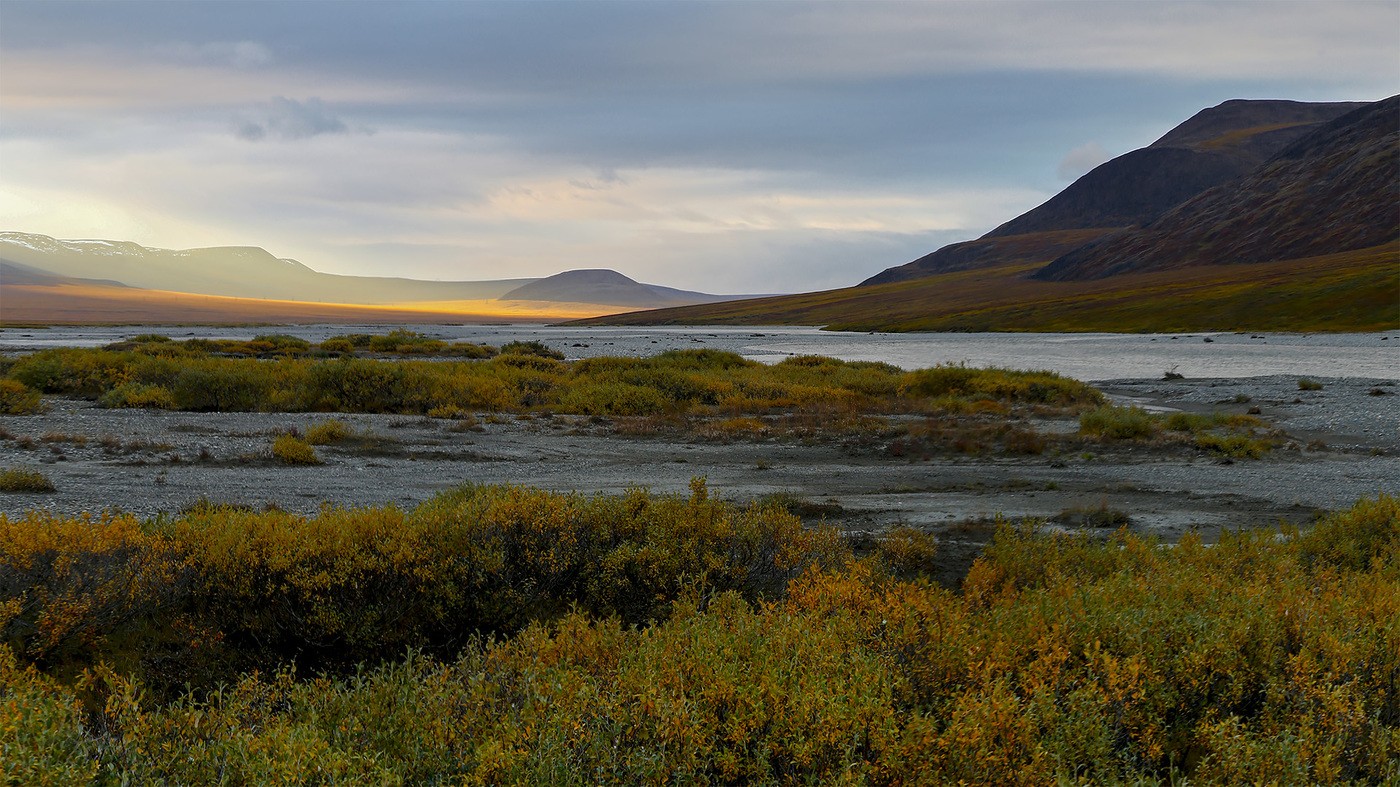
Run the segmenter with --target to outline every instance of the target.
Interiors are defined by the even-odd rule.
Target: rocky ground
[[[51,398],[45,415],[0,418],[0,468],[38,469],[58,488],[52,493],[0,493],[0,512],[14,517],[34,508],[67,515],[116,508],[145,516],[177,511],[200,499],[309,512],[324,504],[412,506],[442,490],[464,483],[512,483],[591,493],[645,486],[659,492],[683,492],[692,476],[706,476],[714,493],[740,501],[778,494],[808,520],[824,519],[848,531],[873,534],[902,523],[937,532],[949,555],[974,553],[992,532],[994,518],[1046,517],[1068,527],[1119,523],[1172,541],[1194,527],[1212,540],[1222,527],[1274,526],[1282,520],[1304,525],[1319,511],[1347,506],[1360,497],[1400,493],[1400,392],[1394,380],[1316,379],[1321,389],[1301,390],[1297,376],[1228,380],[1117,380],[1100,385],[1115,401],[1161,410],[1246,412],[1253,409],[1287,435],[1284,446],[1262,459],[1231,461],[1190,447],[1090,443],[1073,437],[1074,421],[1040,418],[1024,425],[1048,437],[1046,450],[1037,456],[893,451],[889,439],[860,435],[706,438],[667,429],[653,434],[620,434],[617,423],[571,416],[496,416],[475,423],[388,415],[205,413],[99,409],[89,402]],[[268,449],[275,434],[308,428],[336,416],[356,432],[347,442],[317,448],[325,464],[293,467],[271,460]]]

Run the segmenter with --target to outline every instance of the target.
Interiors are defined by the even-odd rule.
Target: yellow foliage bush
[[[297,465],[315,465],[322,464],[322,461],[316,453],[313,447],[306,441],[288,434],[283,434],[274,438],[271,445],[270,450],[273,457],[284,464]]]
[[[464,488],[413,511],[327,509],[315,518],[205,507],[175,520],[0,518],[5,647],[0,647],[0,719],[12,741],[4,768],[22,781],[81,779],[94,771],[133,783],[327,781],[393,783],[767,783],[998,784],[1107,783],[1394,783],[1400,772],[1400,500],[1384,495],[1327,518],[1310,531],[1228,533],[1210,547],[1191,535],[1170,549],[1123,531],[1104,541],[1004,525],[957,593],[925,582],[899,582],[886,567],[928,559],[934,546],[910,532],[895,533],[881,561],[850,562],[830,531],[809,531],[775,507],[736,508],[715,500],[698,479],[689,497],[583,497],[507,487]],[[85,659],[106,658],[122,630],[160,617],[161,604],[181,611],[187,631],[218,624],[225,687],[156,703],[120,671],[94,669],[68,689],[22,664],[36,658],[52,672],[54,650],[37,626],[86,644]],[[316,673],[347,652],[365,665],[347,677]],[[246,655],[275,645],[265,656],[298,657],[296,673]],[[398,652],[425,641],[443,657]]]
[[[32,390],[20,381],[12,379],[0,379],[0,415],[25,415],[34,414],[42,411],[43,407],[40,395],[37,391]]]

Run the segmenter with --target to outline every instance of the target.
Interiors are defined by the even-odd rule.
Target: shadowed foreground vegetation
[[[8,397],[27,402],[35,391],[88,398],[108,407],[134,407],[200,411],[334,412],[398,413],[460,418],[472,413],[545,411],[596,416],[640,416],[689,414],[810,413],[829,414],[938,412],[974,401],[1074,409],[1102,403],[1101,394],[1082,383],[1051,373],[946,366],[911,372],[884,363],[843,361],[812,356],[795,357],[769,366],[716,350],[671,351],[651,358],[592,358],[569,363],[540,343],[511,343],[500,349],[452,345],[402,331],[386,336],[336,337],[315,348],[293,337],[262,337],[251,342],[171,341],[163,337],[142,336],[102,349],[59,349],[40,351],[8,362]],[[331,354],[326,347],[343,345],[399,355],[470,356],[483,360],[391,360]]]
[[[1208,548],[1192,535],[1169,548],[1121,531],[1106,539],[1006,524],[954,593],[919,577],[936,555],[927,537],[901,530],[869,556],[856,561],[828,529],[809,530],[774,504],[741,509],[713,500],[699,481],[688,499],[645,495],[585,498],[513,488],[472,488],[448,494],[413,511],[328,509],[313,518],[208,507],[160,520],[0,518],[0,709],[4,778],[20,783],[879,783],[1376,783],[1400,779],[1400,501],[1385,495],[1324,519],[1313,530],[1228,534]]]

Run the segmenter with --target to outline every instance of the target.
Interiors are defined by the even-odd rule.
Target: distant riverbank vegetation
[[[470,487],[413,508],[327,509],[311,517],[208,505],[145,521],[118,513],[69,520],[40,512],[0,520],[0,771],[9,783],[712,784],[1388,783],[1400,778],[1400,500],[1382,495],[1325,518],[1311,529],[1227,533],[1209,547],[1190,534],[1171,548],[1121,530],[1108,537],[1005,522],[956,590],[929,581],[939,555],[931,537],[905,527],[858,556],[830,528],[805,526],[778,503],[740,506],[718,500],[698,479],[687,496],[577,496],[513,487]]]
[[[246,342],[203,340],[172,341],[162,336],[144,335],[100,349],[50,349],[6,361],[4,399],[17,410],[35,406],[34,392],[89,398],[106,407],[141,407],[196,411],[333,412],[411,414],[455,418],[481,412],[551,412],[598,416],[645,416],[692,413],[741,415],[780,412],[915,414],[1019,406],[1077,410],[1102,404],[1102,396],[1089,385],[1051,373],[945,366],[909,372],[888,364],[803,356],[766,366],[735,354],[707,349],[670,351],[650,358],[601,357],[566,362],[561,354],[537,342],[517,342],[498,348],[436,340],[402,330],[383,336],[356,335],[330,338],[317,345],[293,337],[265,336]]]

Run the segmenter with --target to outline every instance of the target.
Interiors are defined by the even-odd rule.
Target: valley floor
[[[1266,378],[1113,381],[1099,386],[1119,403],[1193,412],[1243,413],[1252,406],[1288,436],[1284,445],[1261,459],[1228,460],[1190,447],[1071,439],[1078,422],[1061,418],[1032,419],[1024,425],[1048,439],[1044,453],[1018,456],[907,450],[887,435],[799,433],[775,438],[648,426],[645,422],[557,415],[499,416],[475,423],[390,415],[200,413],[98,408],[90,402],[50,397],[45,415],[0,417],[0,466],[38,469],[56,485],[55,493],[0,493],[0,511],[13,517],[34,508],[70,515],[113,507],[143,516],[178,511],[200,499],[312,513],[326,501],[340,506],[397,505],[408,508],[456,485],[509,483],[590,494],[644,486],[658,492],[683,492],[693,477],[705,476],[714,493],[740,502],[778,494],[805,520],[823,519],[856,536],[906,524],[937,534],[951,581],[991,536],[996,516],[1051,518],[1073,527],[1095,511],[1123,512],[1132,530],[1172,541],[1194,528],[1213,541],[1220,528],[1308,523],[1318,511],[1345,507],[1357,499],[1400,490],[1400,437],[1394,380],[1320,379],[1321,390],[1300,391],[1296,376]],[[267,451],[273,436],[294,429],[301,431],[332,418],[344,421],[356,435],[341,444],[317,447],[324,465],[290,466],[273,461]]]

